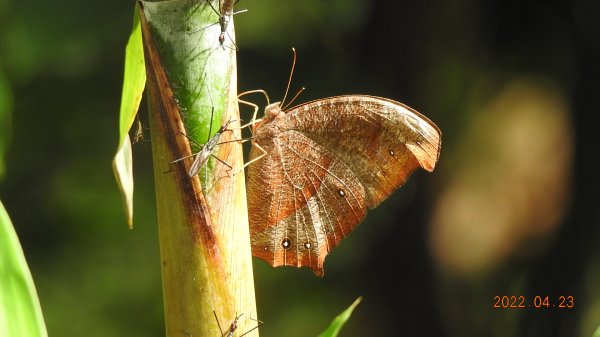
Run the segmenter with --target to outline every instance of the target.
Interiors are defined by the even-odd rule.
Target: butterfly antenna
[[[302,87],[295,95],[286,105],[281,108],[282,111],[286,111],[286,110],[299,96],[305,89],[305,87]]]
[[[292,47],[293,55],[293,61],[289,78],[284,97],[282,101],[282,105],[285,101],[287,96],[291,83],[294,70],[296,61],[296,52],[294,47]]]

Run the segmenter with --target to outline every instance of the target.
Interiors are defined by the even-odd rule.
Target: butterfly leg
[[[246,163],[244,165],[241,169],[234,174],[234,175],[244,170],[244,168],[253,163],[259,160],[266,155],[267,155],[267,152],[257,143],[253,143],[253,146],[256,146],[262,153],[262,154]]]
[[[255,124],[257,121],[256,119],[258,110],[258,105],[255,104],[247,101],[242,100],[238,98],[238,102],[252,107],[254,109],[253,114],[253,116],[250,122],[244,125],[241,125],[240,128],[241,129],[248,126]]]
[[[252,90],[240,93],[239,95],[238,93],[238,98],[245,96],[249,94],[256,93],[261,93],[265,96],[267,103],[268,106],[270,103],[269,97],[265,90],[261,89],[254,89],[256,90]]]
[[[267,103],[268,106],[270,103],[269,97],[265,90],[259,89],[255,90],[253,90],[244,92],[239,94],[238,97],[238,102],[241,103],[251,106],[254,109],[252,121],[247,124],[243,127],[254,124],[257,122],[256,117],[257,117],[258,107],[256,104],[243,100],[240,99],[240,97],[245,96],[249,94],[256,93],[261,93],[265,96]]]
[[[263,152],[261,155],[244,164],[240,169],[236,170],[233,174],[233,176],[237,175],[239,173],[244,171],[244,168],[260,159],[268,153],[263,149],[258,144],[254,143],[255,146]],[[248,141],[246,140],[245,140],[243,141]]]
[[[226,169],[228,176],[233,169],[234,168],[223,160],[214,155],[211,154],[211,156],[218,160],[220,162],[224,165],[228,167],[227,170]],[[232,140],[226,141],[219,143],[220,146],[222,144],[235,142],[239,143],[243,143],[248,141],[251,139],[236,139]],[[231,176],[235,176],[240,170],[239,170]],[[242,169],[243,171],[243,166]]]

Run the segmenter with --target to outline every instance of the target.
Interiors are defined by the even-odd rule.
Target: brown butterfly
[[[265,117],[253,124],[253,136],[247,180],[248,207],[253,255],[266,261],[273,266],[309,266],[317,276],[323,276],[323,262],[328,253],[364,219],[368,208],[375,208],[405,182],[413,171],[420,167],[432,172],[438,159],[441,145],[441,130],[426,117],[407,106],[389,99],[362,95],[349,95],[316,100],[283,110],[278,102],[265,107]]]

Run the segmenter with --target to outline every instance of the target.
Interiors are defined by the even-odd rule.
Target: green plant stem
[[[235,53],[233,49],[221,47],[218,42],[219,31],[218,16],[204,1],[183,0],[163,2],[143,2],[142,27],[148,78],[147,89],[150,111],[150,123],[154,162],[167,336],[219,336],[219,330],[213,312],[217,315],[221,327],[226,331],[236,314],[245,314],[238,322],[238,334],[248,331],[257,324],[248,317],[256,318],[256,313],[244,179],[241,169],[243,162],[241,143],[235,142],[220,145],[214,155],[232,167],[230,171],[217,161],[211,161],[203,171],[203,178],[190,178],[186,173],[192,161],[170,162],[192,154],[189,138],[203,143],[228,119],[239,120],[237,99]],[[223,133],[222,141],[241,138],[240,129]],[[247,336],[258,336],[258,329]],[[233,38],[233,24],[228,34]]]

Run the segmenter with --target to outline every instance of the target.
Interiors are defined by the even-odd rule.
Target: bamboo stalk
[[[218,160],[211,160],[200,176],[189,177],[187,172],[192,159],[171,163],[198,150],[188,139],[204,142],[225,122],[231,119],[239,120],[237,100],[235,49],[221,47],[218,39],[220,31],[217,14],[204,1],[178,0],[165,2],[142,2],[141,16],[148,78],[147,87],[156,189],[167,336],[219,336],[220,332],[214,314],[218,317],[220,325],[225,331],[237,315],[244,314],[238,322],[238,335],[255,327],[256,314],[244,178],[243,173],[235,174],[243,165],[241,144],[235,141],[220,145],[214,155],[230,166],[231,170]],[[240,130],[234,128],[233,132],[224,132],[221,141],[241,139]],[[233,38],[233,25],[229,24],[228,35]],[[249,336],[258,336],[258,330],[254,330]]]

